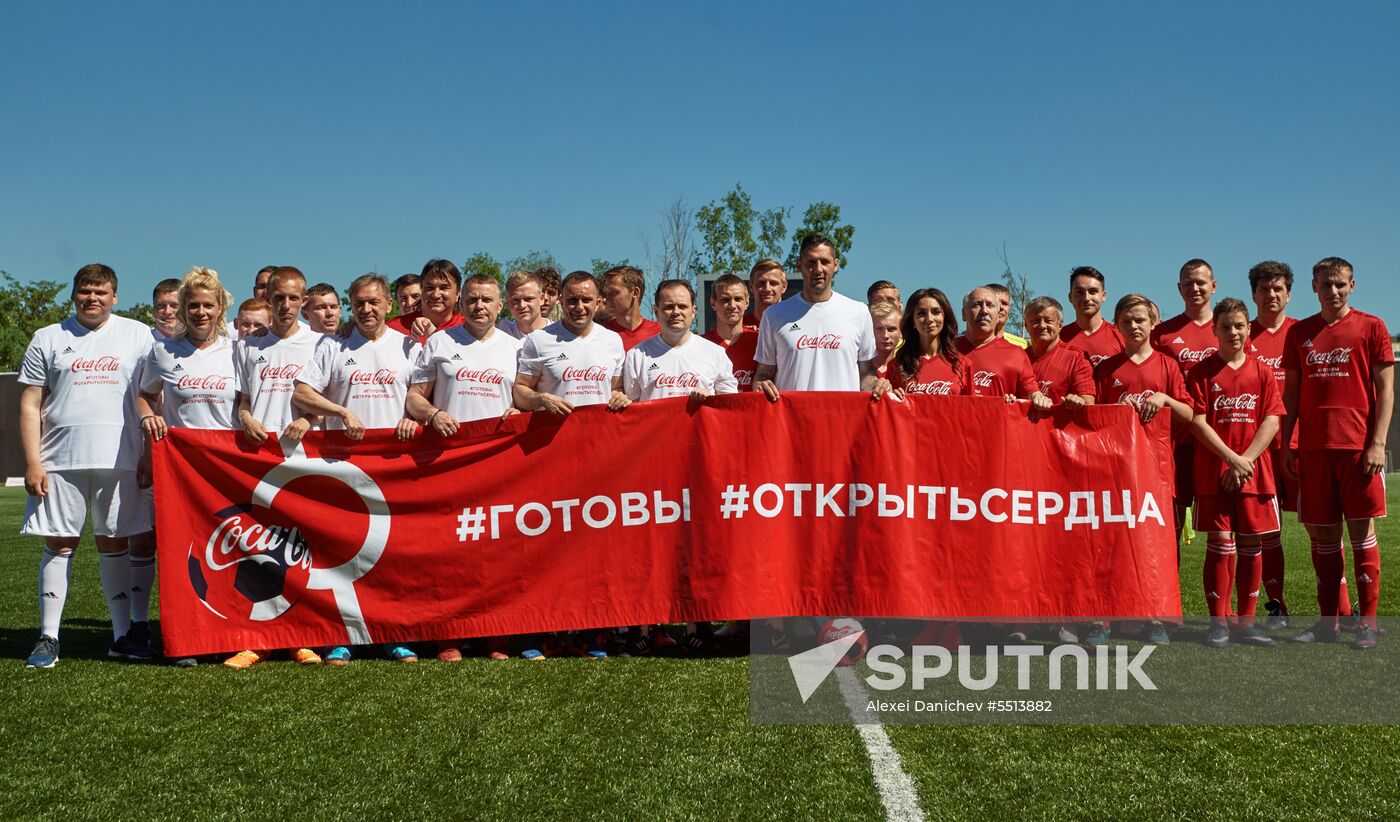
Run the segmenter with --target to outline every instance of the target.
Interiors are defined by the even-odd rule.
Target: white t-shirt
[[[860,391],[859,363],[873,359],[875,355],[873,323],[866,305],[834,292],[829,300],[816,303],[809,302],[799,293],[766,310],[761,319],[755,358],[758,363],[776,366],[776,385],[780,391]]]
[[[618,334],[595,323],[586,337],[580,337],[567,330],[560,321],[526,335],[521,348],[518,370],[520,374],[541,376],[535,390],[559,396],[575,407],[607,403],[611,394],[611,380],[621,374],[624,357],[623,342]]]
[[[153,345],[144,365],[141,382],[141,391],[151,394],[162,393],[162,415],[168,426],[175,428],[214,429],[228,430],[235,428],[236,392],[234,381],[234,343],[221,335],[208,349],[198,349],[184,334]]]
[[[692,390],[701,389],[710,394],[738,393],[738,385],[728,356],[723,347],[692,333],[681,345],[673,347],[659,334],[636,345],[626,354],[623,371],[624,390],[632,400],[650,400],[689,395]]]
[[[271,436],[278,436],[301,415],[294,410],[291,403],[296,381],[313,356],[322,336],[299,322],[292,334],[285,338],[279,337],[270,330],[266,334],[247,338],[239,342],[235,356],[236,368],[236,390],[248,397],[251,413]]]
[[[512,393],[521,341],[498,329],[483,341],[477,339],[464,325],[433,333],[420,353],[411,380],[412,384],[435,383],[431,403],[460,422],[501,417],[513,404]]]
[[[326,335],[320,341],[312,358],[296,380],[310,385],[331,401],[352,411],[368,429],[393,429],[404,416],[406,396],[410,377],[421,347],[418,341],[386,327],[378,340],[370,341],[355,326],[347,339]],[[344,421],[337,417],[327,417],[325,423],[327,430],[345,430]]]
[[[145,325],[113,314],[98,330],[87,329],[74,316],[37,330],[24,354],[18,378],[19,383],[46,388],[41,411],[41,463],[46,470],[114,469],[135,471],[142,449],[142,437],[134,407],[137,371],[154,343]]]

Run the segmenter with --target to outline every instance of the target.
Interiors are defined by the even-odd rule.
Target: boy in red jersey
[[[1057,404],[1063,404],[1069,407],[1081,407],[1095,402],[1095,388],[1092,368],[1088,359],[1082,352],[1061,343],[1062,319],[1062,306],[1051,297],[1039,297],[1027,304],[1024,311],[1025,328],[1030,337],[1029,354],[1040,391]]]
[[[1271,367],[1248,354],[1249,320],[1245,303],[1232,298],[1221,301],[1212,314],[1219,347],[1215,354],[1192,369],[1186,380],[1194,415],[1191,428],[1197,439],[1194,472],[1200,530],[1207,531],[1207,549],[1203,571],[1203,583],[1212,621],[1206,646],[1219,649],[1229,645],[1230,587],[1236,589],[1238,620],[1235,639],[1249,644],[1269,646],[1275,644],[1253,624],[1262,572],[1261,543],[1264,534],[1276,534],[1280,528],[1269,449],[1278,429],[1284,406]]]
[[[724,349],[730,361],[740,392],[752,391],[756,362],[754,358],[758,337],[758,329],[744,325],[744,318],[750,303],[748,288],[740,277],[726,273],[715,280],[712,287],[710,303],[716,317],[715,327],[704,334],[703,338],[719,345]]]
[[[1123,340],[1115,325],[1102,316],[1102,306],[1107,298],[1104,275],[1092,266],[1081,266],[1073,269],[1070,274],[1069,302],[1076,312],[1075,323],[1064,326],[1061,332],[1061,341],[1070,347],[1082,351],[1087,357],[1093,367],[1109,357],[1121,352],[1124,347]]]
[[[1287,332],[1284,355],[1286,417],[1283,434],[1285,442],[1298,430],[1298,456],[1284,450],[1286,471],[1300,480],[1299,518],[1310,534],[1322,618],[1313,628],[1294,638],[1302,643],[1335,640],[1339,610],[1337,582],[1345,572],[1341,541],[1343,520],[1352,544],[1361,614],[1353,649],[1374,649],[1377,635],[1376,613],[1379,598],[1380,564],[1373,519],[1386,515],[1383,475],[1386,439],[1393,407],[1393,353],[1388,331],[1382,319],[1351,308],[1348,303],[1355,285],[1352,265],[1342,258],[1326,257],[1313,266],[1312,286],[1319,299],[1321,312],[1295,324]]]
[[[967,368],[972,377],[971,393],[976,396],[999,396],[1011,403],[1017,399],[1029,399],[1036,408],[1048,411],[1054,404],[1039,389],[1031,364],[1024,351],[995,334],[1000,315],[1000,302],[995,293],[986,287],[977,287],[963,299],[963,318],[967,325],[966,333],[955,341],[960,355],[967,360]]]

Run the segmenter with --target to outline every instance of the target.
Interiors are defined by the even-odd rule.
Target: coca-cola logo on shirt
[[[1195,364],[1205,360],[1217,350],[1216,348],[1211,348],[1200,350],[1195,350],[1187,348],[1182,348],[1177,355],[1179,362]]]
[[[1087,354],[1088,358],[1092,366],[1098,366],[1100,363],[1109,358],[1110,355],[1100,354]]]
[[[830,350],[839,349],[842,344],[843,336],[838,334],[823,334],[819,336],[804,335],[800,335],[796,343],[797,350],[819,350],[823,349]]]
[[[664,374],[658,375],[655,381],[655,386],[659,388],[683,388],[696,389],[700,387],[700,380],[695,373],[687,371],[677,375]]]
[[[1260,396],[1256,394],[1241,394],[1234,396],[1223,396],[1215,398],[1213,408],[1218,411],[1223,410],[1255,410]]]
[[[101,357],[85,359],[81,358],[75,359],[69,370],[74,373],[81,372],[114,372],[120,369],[121,360],[119,356],[106,355]]]
[[[561,379],[567,381],[605,381],[609,376],[603,367],[594,365],[586,368],[567,367],[562,373]]]
[[[1275,370],[1277,370],[1281,367],[1282,355],[1274,357],[1267,357],[1256,355],[1256,359]]]
[[[992,382],[996,375],[993,371],[980,370],[974,373],[974,384],[979,387],[988,388],[992,386]]]
[[[495,368],[477,369],[463,367],[456,372],[455,379],[460,382],[472,382],[481,384],[500,385],[504,380],[503,372]]]
[[[920,382],[913,380],[908,380],[904,387],[905,394],[940,395],[951,395],[953,386],[952,381],[938,380],[926,382]]]
[[[1152,389],[1147,389],[1136,394],[1124,392],[1119,398],[1119,403],[1142,403],[1149,399],[1158,392]]]
[[[1309,352],[1306,357],[1306,363],[1313,365],[1321,365],[1350,363],[1352,347],[1339,347],[1330,351],[1324,352],[1314,350]]]
[[[1039,380],[1039,388],[1041,393],[1049,396],[1053,385],[1053,380]]]
[[[754,370],[744,369],[746,370],[737,370],[733,372],[739,386],[751,386],[753,382]]]
[[[357,369],[351,373],[349,381],[350,385],[391,385],[397,383],[397,375],[392,369],[382,368],[374,371],[362,370]]]
[[[220,375],[207,375],[203,376],[193,375],[185,375],[179,379],[176,386],[178,390],[203,390],[224,391],[228,390],[230,377]]]
[[[260,370],[260,380],[275,380],[280,379],[289,380],[293,380],[303,371],[303,366],[298,364],[286,364],[278,366],[266,365]]]

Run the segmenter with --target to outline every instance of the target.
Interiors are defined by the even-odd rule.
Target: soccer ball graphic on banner
[[[818,632],[818,644],[826,644],[850,635],[860,633],[862,634],[837,664],[841,666],[848,666],[856,664],[865,654],[869,646],[868,637],[862,633],[864,629],[860,622],[851,618],[832,618],[823,623]]]
[[[204,546],[191,545],[188,566],[191,586],[203,604],[217,615],[229,619],[264,621],[274,619],[287,611],[306,589],[311,566],[311,554],[300,529],[294,525],[275,522],[271,511],[257,506],[240,504],[217,513],[221,520]]]

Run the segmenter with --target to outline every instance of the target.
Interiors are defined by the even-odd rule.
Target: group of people
[[[393,429],[399,438],[454,435],[463,422],[534,412],[564,415],[589,404],[620,412],[633,402],[758,390],[774,403],[787,391],[866,391],[874,401],[902,400],[909,395],[970,395],[1028,402],[1039,409],[1125,402],[1147,423],[1164,409],[1174,420],[1177,527],[1195,502],[1197,528],[1208,534],[1203,580],[1212,618],[1208,645],[1274,643],[1254,622],[1261,583],[1268,596],[1266,629],[1287,628],[1279,509],[1297,510],[1311,537],[1321,619],[1295,641],[1333,641],[1343,624],[1354,624],[1356,649],[1374,648],[1380,571],[1373,518],[1384,515],[1384,448],[1393,397],[1390,338],[1381,320],[1349,306],[1355,275],[1345,259],[1321,259],[1311,273],[1321,312],[1300,322],[1286,315],[1294,274],[1284,263],[1262,262],[1248,273],[1256,316],[1237,298],[1212,303],[1217,282],[1208,262],[1191,259],[1179,271],[1183,313],[1162,322],[1157,304],[1137,293],[1118,299],[1110,322],[1104,274],[1091,267],[1074,268],[1069,278],[1070,325],[1058,300],[1040,296],[1022,307],[1028,340],[1006,333],[1012,295],[998,283],[972,289],[956,308],[939,288],[921,288],[904,300],[888,280],[871,284],[864,304],[833,289],[840,255],[830,238],[811,234],[800,246],[801,291],[787,298],[788,274],[777,260],[760,260],[745,279],[726,273],[711,283],[715,328],[693,335],[698,297],[689,281],[666,280],[651,295],[654,320],[642,317],[645,276],[631,265],[591,272],[515,271],[502,284],[438,258],[392,284],[378,274],[361,275],[345,291],[351,320],[343,323],[339,293],[288,265],[258,271],[252,297],[236,306],[215,272],[204,267],[156,285],[152,328],[113,314],[118,278],[105,264],[85,265],[73,279],[74,316],[37,332],[21,365],[21,424],[29,497],[22,531],[45,539],[39,572],[40,637],[26,665],[53,667],[73,553],[89,511],[114,632],[110,656],[142,660],[160,655],[147,620],[156,553],[148,444],[174,427],[237,430],[253,444],[275,437],[295,442],[313,428],[340,430],[354,440],[375,429]],[[662,625],[626,629],[517,639],[520,656],[538,660],[562,652],[601,658],[614,635],[634,654],[678,646]],[[297,662],[346,664],[352,648],[288,649]],[[1359,601],[1353,622],[1341,548],[1343,529],[1352,541]],[[715,627],[699,622],[679,644],[702,651],[715,642]],[[236,653],[223,664],[243,669],[269,657],[262,648]],[[437,659],[461,660],[462,642],[441,642]],[[483,646],[490,657],[507,658],[512,651],[500,637]],[[414,649],[398,644],[384,649],[391,659],[415,661]],[[1097,622],[1082,641],[1105,643],[1111,626]],[[1164,643],[1168,632],[1155,622],[1149,638]]]

